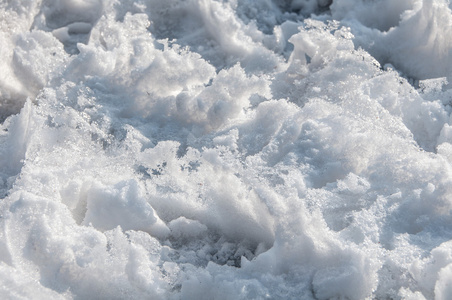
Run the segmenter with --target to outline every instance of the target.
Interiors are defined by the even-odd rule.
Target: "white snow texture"
[[[1,0],[0,11],[0,299],[452,299],[452,4],[447,0],[27,0],[17,1]]]

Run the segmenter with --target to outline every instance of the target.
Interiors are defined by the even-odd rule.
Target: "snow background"
[[[452,71],[452,4],[445,0],[294,0],[210,0],[40,0],[1,1],[0,6],[0,293],[3,299],[447,299],[452,293]]]

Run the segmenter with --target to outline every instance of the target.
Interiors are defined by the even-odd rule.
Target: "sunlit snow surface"
[[[139,0],[71,0],[13,1],[0,1],[0,299],[365,299],[450,299],[452,292],[452,86],[452,6],[447,0],[293,0]]]

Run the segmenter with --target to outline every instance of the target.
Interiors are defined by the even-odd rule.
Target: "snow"
[[[230,0],[226,1],[188,0],[53,0],[0,2],[0,265],[0,297],[6,299],[449,299],[452,292],[452,118],[452,4],[445,0],[366,1],[362,0]]]

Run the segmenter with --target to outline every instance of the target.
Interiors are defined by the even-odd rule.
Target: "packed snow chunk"
[[[28,90],[34,95],[49,81],[51,73],[61,71],[57,69],[67,61],[67,56],[63,49],[62,45],[48,33],[41,31],[33,31],[25,35],[20,36],[14,49],[13,62],[16,76],[23,82]]]
[[[149,33],[147,28],[150,24],[149,16],[143,13],[132,14],[129,12],[122,17],[121,21],[117,20],[109,14],[102,16],[93,28],[90,37],[89,44],[106,51],[117,51],[123,53],[124,57],[121,65],[116,67],[120,70],[124,69],[126,70],[134,66],[141,68],[146,67],[149,62],[154,57],[147,51],[154,49],[153,38]],[[129,56],[133,54],[143,59],[138,65],[136,59],[128,60]],[[144,57],[149,54],[151,57]]]
[[[248,155],[253,155],[259,152],[268,144],[269,144],[272,138],[280,129],[286,119],[288,119],[298,111],[298,107],[295,105],[285,100],[271,100],[260,103],[254,111],[254,117],[243,124],[242,123],[241,129],[242,137],[238,140],[238,144],[241,150]]]
[[[426,300],[426,299],[422,293],[418,291],[414,292],[413,292],[410,290],[405,288],[401,288],[398,293],[398,297],[399,296],[402,298],[400,299],[409,300]]]
[[[443,156],[448,162],[452,162],[452,144],[448,142],[443,142],[438,144],[436,151],[437,149],[437,154]],[[452,135],[452,132],[451,133]]]
[[[452,143],[452,126],[446,123],[442,129],[438,137],[438,141],[437,144],[440,145],[444,143]]]
[[[158,54],[147,68],[143,70],[142,77],[138,80],[137,85],[138,89],[145,91],[150,98],[159,97],[166,97],[175,96],[185,90],[190,90],[194,88],[198,88],[208,83],[211,78],[215,76],[215,69],[195,53],[187,52],[177,47],[175,47]]]
[[[141,71],[147,67],[154,58],[154,41],[146,29],[149,24],[148,16],[141,14],[132,15],[127,14],[121,23],[106,17],[102,17],[93,29],[88,44],[77,44],[77,48],[80,52],[68,66],[65,71],[68,78],[75,82],[83,81],[98,75],[96,83],[113,84],[126,87],[131,84],[131,78],[137,80],[141,72],[132,77],[136,71]]]
[[[14,38],[6,36],[4,33],[0,33],[0,41],[2,45],[0,52],[0,57],[5,63],[2,67],[2,71],[0,75],[0,122],[12,113],[17,113],[24,104],[27,97],[34,98],[53,76],[62,70],[62,65],[67,62],[68,58],[62,46],[50,33],[35,30],[30,32],[25,32],[15,35]]]
[[[415,1],[411,0],[402,0],[398,1],[384,0],[373,1],[359,0],[334,0],[330,8],[333,18],[338,19],[343,19],[357,21],[370,28],[375,28],[381,31],[386,31],[398,25],[404,12],[413,8]]]
[[[158,216],[152,207],[146,200],[141,185],[135,180],[121,181],[113,186],[106,186],[96,181],[88,192],[87,199],[87,210],[82,225],[91,225],[103,231],[112,229],[120,225],[123,230],[140,230],[145,231],[159,238],[164,238],[171,232],[168,228]]]
[[[163,278],[162,274],[156,270],[160,269],[157,264],[162,250],[160,244],[153,238],[143,232],[135,231],[127,231],[126,234],[130,240],[130,244],[128,245],[124,254],[128,255],[125,267],[125,272],[132,288],[138,291],[137,295],[142,294],[145,298],[162,299],[166,292],[164,288],[171,281],[171,274],[167,274],[166,278]],[[165,262],[163,267],[165,269]],[[173,268],[177,270],[177,267]]]
[[[352,41],[350,40],[352,36],[346,28],[342,28],[338,29],[338,23],[333,22],[327,25],[320,21],[306,20],[304,25],[299,33],[291,37],[289,40],[294,46],[294,50],[289,60],[294,64],[297,62],[302,65],[309,63],[311,71],[321,68],[328,62],[334,58],[338,50],[353,50],[354,48]],[[327,29],[331,30],[335,34],[325,34]]]
[[[46,24],[48,27],[53,29],[62,27],[75,22],[84,22],[93,24],[99,18],[102,11],[102,0],[54,0],[52,1],[45,1],[42,10],[46,19]]]
[[[228,148],[233,151],[237,150],[238,145],[237,144],[238,137],[239,133],[237,129],[232,129],[224,135],[220,135],[214,138],[213,141],[214,145],[219,146],[223,146]]]
[[[0,20],[0,25],[1,31],[7,34],[14,33],[24,32],[29,31],[36,17],[40,10],[43,1],[26,1],[20,2],[10,1],[6,2],[7,1],[0,3],[0,13],[2,17]]]
[[[62,300],[67,298],[56,291],[55,291],[40,284],[36,279],[29,276],[26,272],[17,270],[17,269],[2,262],[0,265],[0,294],[6,299],[37,299]]]
[[[71,73],[71,77],[73,78],[75,82],[93,76],[107,76],[111,74],[115,69],[116,61],[116,55],[107,52],[102,49],[98,49],[88,45],[79,44],[78,49],[80,52],[78,56],[71,62],[66,70],[67,73]],[[81,79],[77,78],[78,74],[83,74]]]
[[[10,216],[3,226],[8,244],[12,254],[13,264],[19,270],[27,272],[35,281],[60,293],[67,289],[69,281],[73,283],[74,291],[79,288],[79,283],[83,280],[85,268],[94,268],[97,264],[92,262],[102,256],[106,241],[102,234],[91,229],[83,229],[77,232],[72,230],[74,224],[67,210],[62,205],[26,192],[15,192],[6,201],[10,203]],[[15,228],[27,228],[22,234],[14,234]],[[33,218],[35,212],[47,217],[39,219]],[[15,255],[15,253],[25,253],[25,257]]]
[[[413,261],[410,267],[410,271],[413,278],[419,282],[419,285],[423,294],[428,299],[446,299],[450,294],[451,283],[450,278],[452,262],[452,245],[451,241],[447,241],[432,250],[429,257],[422,259],[420,258]]]
[[[239,62],[248,72],[267,72],[278,66],[282,59],[262,44],[265,37],[256,27],[255,23],[246,24],[236,15],[235,11],[240,4],[235,3],[215,1],[193,0],[194,1],[155,2],[150,5],[152,23],[150,29],[157,38],[165,38],[179,45],[188,47],[191,51],[199,53],[202,57],[220,70],[231,67]]]
[[[367,90],[363,93],[368,93],[371,97],[375,97],[378,101],[389,113],[402,119],[404,124],[411,132],[416,142],[426,151],[433,151],[438,144],[438,138],[442,129],[449,119],[449,114],[445,108],[440,98],[434,96],[433,92],[427,95],[428,91],[424,89],[425,92],[414,89],[406,80],[401,78],[393,70],[371,79],[369,84],[364,85]]]
[[[226,266],[220,266],[213,263],[209,263],[205,270],[192,270],[189,277],[182,282],[181,295],[182,299],[188,299],[192,300],[199,299],[221,299],[230,300],[239,299],[243,300],[248,299],[279,299],[283,294],[286,296],[292,296],[291,292],[278,294],[282,285],[278,286],[268,287],[260,281],[254,278],[248,277],[246,273],[240,271],[240,269]],[[271,276],[267,276],[267,281],[271,281]],[[271,297],[276,295],[276,297]]]
[[[156,272],[150,273],[156,268],[148,253],[159,252],[159,243],[154,240],[146,232],[142,235],[128,231],[128,238],[119,227],[113,230],[102,233],[91,227],[80,226],[76,225],[70,216],[69,212],[62,204],[25,192],[16,192],[5,200],[11,204],[9,209],[10,213],[8,219],[2,224],[3,230],[7,236],[7,242],[12,254],[13,264],[18,271],[25,272],[41,286],[34,286],[37,292],[43,292],[48,288],[58,293],[65,299],[75,297],[88,298],[95,294],[102,298],[125,297],[130,295],[134,298],[140,298],[144,296],[158,296],[159,292],[157,287],[166,285],[160,279],[160,274]],[[25,229],[20,235],[14,233],[18,226]],[[32,216],[36,213],[45,217],[38,219]],[[24,253],[23,257],[14,254]]]
[[[268,251],[260,254],[252,261],[243,261],[243,268],[245,272],[269,272],[275,275],[283,275],[297,278],[301,281],[309,280],[315,299],[332,299],[337,298],[362,299],[371,295],[377,284],[377,271],[379,267],[379,262],[363,251],[352,245],[344,245],[337,241],[332,233],[327,227],[321,215],[317,213],[310,214],[296,198],[286,203],[284,220],[280,220],[275,243]],[[296,213],[291,215],[291,211]]]
[[[234,172],[233,166],[228,166],[221,156],[221,150],[213,149],[206,149],[202,154],[202,163],[198,169],[198,173],[202,178],[204,190],[202,202],[204,202],[203,208],[197,212],[198,218],[201,222],[209,227],[217,230],[233,241],[240,241],[244,240],[253,244],[263,243],[267,246],[273,245],[275,233],[274,230],[275,221],[268,208],[255,191],[247,186]],[[210,213],[202,212],[206,208]]]
[[[267,207],[254,190],[248,187],[235,172],[238,166],[228,165],[227,161],[232,158],[223,157],[224,147],[206,149],[200,153],[189,149],[185,157],[177,158],[178,142],[161,142],[155,147],[143,151],[142,160],[143,166],[152,172],[152,181],[157,185],[154,193],[157,195],[150,200],[152,205],[164,220],[173,220],[181,216],[192,220],[196,220],[233,242],[246,241],[254,245],[262,243],[269,247],[274,241],[274,220]],[[184,164],[180,163],[187,158],[191,159]]]
[[[452,14],[447,0],[435,1],[431,0],[421,1],[410,0],[400,1],[354,1],[335,1],[331,7],[333,18],[343,21],[352,28],[356,44],[367,50],[383,64],[390,63],[408,76],[417,79],[423,79],[452,76],[452,68],[450,63],[444,63],[452,60]],[[373,14],[374,9],[384,13]],[[363,23],[357,23],[357,19]]]
[[[350,194],[353,195],[360,194],[364,194],[370,187],[370,183],[364,178],[359,177],[352,173],[351,173],[347,175],[347,177],[342,180],[337,181],[337,189],[342,193]]]
[[[266,98],[272,96],[269,88],[270,82],[265,78],[254,76],[247,76],[244,71],[238,64],[230,69],[221,71],[213,80],[212,84],[208,86],[198,94],[192,95],[183,92],[176,97],[176,112],[178,117],[188,123],[193,123],[200,129],[204,131],[218,130],[234,121],[244,118],[246,110],[251,106],[251,98],[254,94]]]
[[[372,289],[371,282],[368,282],[368,277],[363,276],[368,274],[366,269],[360,269],[352,265],[352,266],[333,268],[328,268],[320,270],[314,275],[313,284],[314,293],[317,299],[339,299],[343,298],[348,299],[356,299],[354,300],[362,299],[369,295]]]
[[[76,43],[87,43],[89,38],[89,34],[93,26],[103,13],[103,0],[52,0],[50,1],[43,1],[39,14],[34,18],[33,28],[45,31],[50,31],[59,41],[63,43],[66,51],[70,54],[74,54],[78,53]]]
[[[82,22],[74,22],[76,23],[72,23],[67,26],[56,29],[52,31],[52,34],[60,41],[64,44],[70,43],[72,38],[71,35],[86,34],[87,34],[92,30],[92,25],[88,23]]]
[[[20,114],[12,117],[9,121],[9,129],[5,139],[2,140],[2,146],[0,149],[0,163],[2,167],[1,175],[14,176],[19,173],[26,155],[30,136],[35,126],[34,107],[30,100],[28,100],[22,109]]]
[[[452,14],[447,1],[440,1],[426,0],[422,2],[422,8],[414,13],[405,13],[399,27],[388,33],[386,38],[388,46],[390,50],[389,59],[395,63],[401,70],[414,77],[420,79],[434,78],[446,76],[451,79],[452,73],[452,67],[450,63],[444,63],[452,61]],[[409,36],[408,42],[400,43],[401,38]]]
[[[438,280],[435,285],[435,291],[434,289],[435,299],[441,300],[444,300],[449,299],[450,295],[452,295],[452,264],[450,264],[445,267],[441,269],[439,273]]]
[[[176,239],[185,239],[187,240],[201,236],[207,232],[207,227],[203,224],[198,221],[188,219],[184,217],[180,217],[168,223],[168,226],[171,231],[171,236]]]

